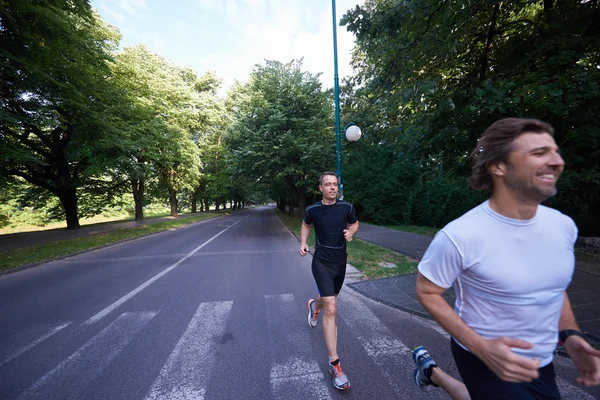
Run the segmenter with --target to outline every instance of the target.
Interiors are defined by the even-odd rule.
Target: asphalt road
[[[279,221],[269,206],[239,212],[0,277],[0,398],[6,399],[228,399],[432,399],[449,399],[439,389],[423,393],[413,383],[410,349],[425,343],[439,363],[452,375],[457,376],[450,354],[447,335],[433,322],[376,303],[346,288],[340,296],[338,330],[340,359],[353,387],[340,393],[332,387],[326,366],[327,358],[320,325],[312,330],[306,322],[306,300],[316,292],[310,269],[311,256],[301,258],[298,254],[299,243]],[[563,395],[568,399],[595,399],[592,395],[572,385],[575,370],[568,360],[561,359],[556,362]]]

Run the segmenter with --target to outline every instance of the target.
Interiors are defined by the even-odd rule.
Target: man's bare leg
[[[328,353],[330,360],[334,360],[338,358],[337,349],[337,336],[336,313],[336,296],[330,296],[322,297],[319,295],[315,302],[315,309],[324,309],[322,324],[323,324],[323,334]]]
[[[433,383],[441,388],[449,394],[453,400],[471,400],[470,396],[466,387],[464,384],[446,373],[438,367],[433,367],[430,378]]]
[[[415,382],[422,390],[431,385],[440,387],[450,395],[453,400],[471,400],[467,389],[465,385],[452,377],[439,368],[427,350],[424,346],[419,346],[413,350],[412,355],[417,367],[414,373]]]

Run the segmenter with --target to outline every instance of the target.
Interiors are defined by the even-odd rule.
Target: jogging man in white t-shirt
[[[555,348],[559,338],[580,372],[577,383],[590,386],[600,384],[600,351],[592,348],[580,332],[566,292],[574,270],[574,245],[578,230],[571,219],[557,211],[539,204],[556,193],[555,183],[563,170],[564,163],[553,137],[553,127],[535,119],[508,118],[496,122],[485,131],[475,150],[471,180],[472,188],[491,192],[490,199],[447,225],[438,233],[420,262],[416,288],[418,299],[438,323],[452,335],[451,348],[458,369],[472,399],[512,399],[560,399],[552,362]],[[435,364],[422,348],[415,352],[415,360],[419,366],[415,377],[430,383]],[[443,292],[453,284],[455,288],[456,300],[454,311],[442,297]]]

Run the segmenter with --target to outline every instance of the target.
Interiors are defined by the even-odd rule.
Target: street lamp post
[[[341,162],[341,142],[340,119],[339,88],[338,63],[337,52],[337,29],[336,6],[335,0],[332,1],[333,40],[334,58],[334,89],[335,111],[336,152],[336,173],[338,178],[339,196],[340,201],[344,199],[343,192],[343,184]],[[359,139],[361,135],[360,128],[353,123],[351,123],[345,126],[346,136],[348,140],[355,141]]]
[[[343,184],[341,170],[341,148],[340,125],[340,116],[339,93],[338,59],[337,58],[337,28],[336,7],[335,0],[332,0],[333,33],[334,66],[334,89],[335,111],[335,122],[336,144],[336,171],[338,178],[339,191],[340,199],[343,199]]]

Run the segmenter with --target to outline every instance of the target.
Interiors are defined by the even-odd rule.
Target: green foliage
[[[191,191],[199,185],[202,165],[200,160],[201,152],[198,146],[200,133],[213,123],[214,94],[219,83],[214,74],[209,73],[199,78],[196,73],[186,68],[179,67],[151,52],[144,46],[127,47],[117,55],[114,70],[116,83],[129,94],[130,107],[120,107],[116,112],[122,122],[125,133],[119,143],[121,156],[119,160],[123,181],[134,181],[144,186],[146,191],[159,198],[170,198],[173,202],[178,191]],[[139,191],[133,194],[141,199],[137,204],[141,215],[144,192]]]
[[[364,208],[365,216],[384,223],[391,221],[438,226],[479,202],[482,197],[469,191],[466,179],[470,172],[468,155],[483,131],[494,121],[507,116],[535,117],[551,123],[556,129],[556,138],[567,164],[567,172],[559,195],[548,203],[573,216],[584,234],[600,234],[600,219],[592,206],[600,195],[598,176],[594,169],[600,156],[600,126],[593,116],[600,112],[600,31],[596,28],[600,17],[600,4],[595,1],[516,1],[510,2],[479,0],[460,2],[432,0],[368,0],[348,12],[341,21],[357,37],[353,63],[358,72],[345,86],[343,109],[352,120],[360,120],[365,137],[360,145],[353,147],[347,157],[355,160],[365,156],[364,169],[345,168],[345,188]],[[360,154],[369,146],[375,148],[364,156]],[[403,176],[397,172],[399,164],[406,170]],[[383,177],[376,179],[376,169],[381,169]],[[391,203],[400,211],[390,211]],[[383,182],[389,178],[400,182]]]
[[[406,204],[405,209],[407,212],[405,220],[413,224],[424,226],[442,227],[451,221],[459,217],[478,204],[485,200],[484,195],[473,191],[469,186],[467,179],[455,178],[451,178],[443,176],[433,176],[412,188],[411,196],[410,197],[412,201]]]
[[[9,225],[8,221],[10,221],[10,226],[16,226],[21,225],[42,227],[46,225],[50,220],[45,210],[34,209],[31,207],[27,207],[19,209],[15,209],[14,205],[5,204],[5,205],[0,206],[0,215],[2,215],[7,222],[1,227]]]
[[[332,92],[322,90],[317,76],[302,70],[301,59],[286,64],[272,60],[256,66],[246,84],[237,84],[223,100],[216,95],[220,82],[212,71],[200,76],[192,70],[174,65],[140,45],[117,51],[120,34],[92,12],[88,1],[31,1],[5,0],[0,8],[0,97],[0,226],[17,217],[38,224],[46,220],[66,217],[69,228],[79,227],[78,216],[89,216],[126,206],[123,198],[128,191],[134,197],[137,219],[148,202],[171,203],[172,210],[190,205],[192,200],[215,203],[276,200],[282,204],[302,207],[320,197],[316,183],[320,173],[335,166]],[[342,121],[355,121],[365,136],[357,143],[343,143],[342,156],[345,197],[356,205],[360,218],[383,224],[409,224],[442,226],[484,199],[468,188],[469,154],[484,129],[499,118],[510,116],[536,117],[553,124],[568,167],[559,183],[559,194],[546,203],[574,217],[582,235],[600,235],[600,217],[596,205],[600,199],[600,127],[595,116],[600,114],[600,2],[575,0],[457,1],[437,0],[369,0],[347,12],[341,21],[356,37],[353,62],[357,74],[343,83],[341,94]]]
[[[88,2],[56,1],[4,1],[0,11],[1,30],[0,35],[0,67],[2,74],[0,120],[0,175],[7,177],[20,177],[58,197],[67,215],[69,228],[78,228],[76,191],[83,186],[94,187],[93,179],[111,160],[103,155],[110,150],[110,142],[103,139],[112,130],[103,115],[106,111],[106,104],[114,101],[116,94],[105,77],[109,74],[110,53],[117,46],[118,34],[106,26],[92,13]]]
[[[600,167],[597,166],[589,170],[580,170],[566,169],[561,176],[558,182],[558,194],[547,201],[547,205],[558,209],[574,219],[578,227],[580,236],[598,236],[600,231],[598,225],[600,218],[600,175]]]
[[[334,160],[334,132],[330,129],[332,110],[331,103],[326,93],[322,91],[317,76],[302,71],[302,61],[295,61],[285,64],[275,61],[266,61],[265,65],[257,65],[252,73],[248,84],[235,88],[230,94],[231,101],[235,103],[234,120],[228,132],[225,143],[231,154],[235,175],[254,183],[254,188],[261,188],[276,200],[282,198],[303,207],[309,190],[314,190],[319,174],[326,170],[330,170]]]

